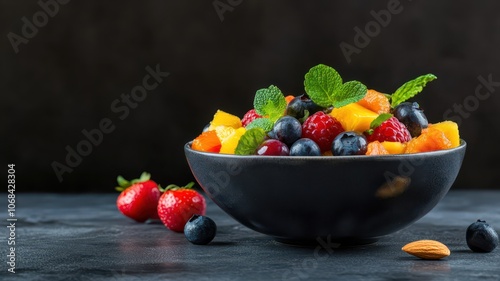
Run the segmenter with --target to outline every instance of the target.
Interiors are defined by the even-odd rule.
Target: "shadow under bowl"
[[[184,148],[187,160],[194,177],[210,199],[228,214],[245,226],[256,231],[274,237],[277,241],[294,244],[315,243],[320,239],[346,244],[361,244],[372,243],[381,237],[403,229],[427,214],[446,194],[458,175],[466,150],[466,142],[462,140],[460,146],[452,149],[413,154],[370,156],[324,156],[320,157],[306,156],[245,156],[202,152],[191,149],[191,143],[187,143]]]

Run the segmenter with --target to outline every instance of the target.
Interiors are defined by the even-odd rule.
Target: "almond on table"
[[[422,259],[435,260],[443,258],[449,256],[451,252],[447,246],[440,242],[433,240],[418,240],[405,245],[402,250],[411,255],[418,257]]]

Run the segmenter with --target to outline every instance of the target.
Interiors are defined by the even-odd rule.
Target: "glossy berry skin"
[[[255,110],[256,109],[251,109],[244,115],[241,121],[242,122],[242,126],[245,127],[253,121],[258,118],[262,118],[262,116],[258,114]]]
[[[358,155],[364,155],[367,150],[367,141],[365,136],[354,131],[345,131],[347,132],[340,133],[334,140],[332,144],[332,154],[335,156]]]
[[[275,139],[269,139],[267,140],[266,140],[257,148],[256,153],[257,155],[278,156],[288,156],[290,151],[287,145],[280,141]]]
[[[311,100],[307,95],[308,94],[303,94],[301,95],[296,97],[292,100],[290,102],[287,106],[285,113],[285,114],[296,118],[299,119],[304,118],[305,114],[306,109],[309,113],[310,116],[315,113],[324,109],[324,108],[318,105]]]
[[[187,240],[192,243],[198,245],[205,245],[211,242],[216,235],[217,227],[214,221],[208,217],[204,216],[197,215],[193,215],[186,224],[184,228],[184,234]]]
[[[146,180],[148,181],[135,183],[123,190],[118,197],[116,203],[119,211],[126,216],[139,222],[143,222],[149,219],[158,219],[157,206],[161,193],[156,183],[151,180]]]
[[[290,155],[293,156],[321,156],[321,151],[319,147],[313,140],[306,138],[302,138],[298,140],[290,147]]]
[[[272,132],[270,135],[274,138],[284,143],[288,146],[290,146],[297,140],[301,137],[302,133],[302,126],[300,122],[296,118],[289,116],[283,116],[276,121],[273,128]]]
[[[186,222],[194,215],[205,215],[206,209],[206,202],[203,196],[195,190],[191,189],[180,188],[178,189],[168,190],[164,192],[160,198],[157,211],[160,218],[164,225],[169,229],[178,232],[183,232]]]
[[[386,141],[395,142],[399,142],[404,143],[410,141],[411,137],[410,133],[404,124],[402,124],[396,117],[391,117],[373,130],[373,132],[367,136],[368,143],[369,142],[377,141],[382,142]]]
[[[421,134],[422,130],[428,127],[428,121],[422,109],[420,109],[418,103],[414,102],[413,103],[409,102],[403,102],[397,106],[393,109],[393,113],[396,118],[407,127],[412,137],[417,137]]]
[[[327,151],[331,149],[334,138],[339,134],[344,131],[344,129],[339,121],[330,115],[324,113],[320,111],[315,113],[307,118],[304,122],[302,126],[302,138],[308,138],[314,141],[320,148],[321,152]]]
[[[499,242],[499,238],[497,232],[488,224],[484,221],[479,220],[472,224],[467,228],[466,235],[466,241],[468,246],[472,251],[477,252],[490,252],[494,250],[498,246]]]

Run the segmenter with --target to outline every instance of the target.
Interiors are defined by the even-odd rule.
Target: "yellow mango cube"
[[[214,128],[214,130],[216,133],[218,138],[221,143],[223,142],[230,137],[235,133],[236,129],[226,126],[218,126]]]
[[[210,123],[209,129],[207,130],[214,130],[216,127],[221,126],[231,127],[235,129],[242,127],[241,119],[238,117],[234,115],[228,113],[221,110],[217,110],[212,121]]]
[[[452,121],[444,121],[439,123],[433,124],[429,124],[429,127],[431,127],[439,130],[443,132],[447,138],[451,141],[452,147],[458,147],[460,144],[460,138],[459,133],[458,124]]]
[[[395,142],[385,141],[381,143],[384,147],[389,153],[390,154],[403,154],[405,151],[405,144],[399,142]]]
[[[221,148],[219,153],[234,154],[236,148],[241,137],[246,131],[245,127],[241,127],[233,131],[233,133],[222,141],[221,142]]]
[[[352,103],[345,106],[338,108],[334,108],[331,113],[331,115],[338,120],[346,131],[352,131],[363,132],[370,129],[370,125],[372,121],[378,117],[378,114],[356,103]]]

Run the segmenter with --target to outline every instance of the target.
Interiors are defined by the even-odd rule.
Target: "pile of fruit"
[[[115,189],[120,192],[116,202],[118,210],[124,215],[138,222],[144,222],[148,220],[161,220],[166,227],[171,230],[177,232],[182,232],[186,235],[187,240],[195,244],[207,244],[216,236],[216,225],[213,220],[205,216],[206,208],[206,202],[203,196],[191,187],[195,184],[192,182],[182,187],[175,185],[170,185],[165,188],[163,188],[151,179],[149,173],[144,172],[139,179],[129,181],[120,176],[116,179],[119,186]]]
[[[423,75],[404,84],[391,94],[386,94],[370,89],[358,81],[344,82],[336,70],[326,65],[319,65],[310,69],[305,76],[304,84],[306,93],[298,96],[286,96],[274,85],[257,91],[254,100],[254,108],[250,110],[241,118],[220,110],[216,112],[212,121],[192,143],[192,149],[207,152],[244,155],[307,156],[380,155],[425,152],[453,148],[460,145],[460,138],[457,124],[449,120],[433,124],[429,123],[423,111],[416,102],[406,102],[420,92],[426,84],[437,78],[431,74]]]

